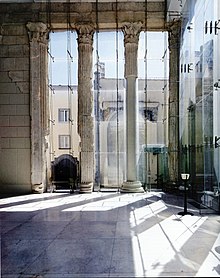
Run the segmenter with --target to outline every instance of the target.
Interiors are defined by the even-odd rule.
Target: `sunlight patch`
[[[172,216],[151,227],[151,228],[145,230],[138,235],[140,250],[141,257],[143,258],[143,267],[147,276],[151,276],[160,275],[160,273],[165,271],[166,265],[175,260],[176,256],[182,261],[181,265],[185,265],[187,269],[191,269],[194,270],[194,266],[192,262],[180,256],[180,250],[183,246],[195,232],[204,222],[208,217],[200,217],[187,215],[183,217],[180,217],[176,215],[172,215]],[[180,266],[173,264],[175,265],[173,271],[178,273],[180,270]],[[161,255],[158,259],[158,254],[159,252]]]
[[[23,204],[10,206],[8,207],[0,208],[0,211],[13,212],[19,212],[24,211],[22,212],[29,211],[36,211],[44,209],[52,208],[64,205],[71,203],[71,204],[74,203],[81,201],[79,198],[73,198],[73,196],[69,196],[69,194],[68,194],[64,196],[62,192],[62,197],[53,199],[55,198],[44,200],[36,201],[36,200],[32,198],[28,199],[29,198],[25,199],[20,198],[16,199],[19,200],[13,199],[14,203],[17,202],[26,202]],[[58,195],[55,193],[57,195],[48,195],[53,197]]]
[[[167,209],[167,208],[166,204],[162,201],[157,201],[157,202],[138,208],[136,208],[133,212],[133,218],[132,216],[133,221],[131,222],[131,226],[134,227],[137,225],[141,225],[141,223],[143,223],[148,219],[157,214]]]
[[[147,193],[136,195],[138,194],[119,195],[112,197],[111,194],[107,195],[106,193],[94,192],[92,194],[86,195],[79,194],[75,195],[66,194],[62,193],[46,193],[38,195],[36,194],[27,195],[23,196],[11,197],[1,200],[1,204],[2,206],[11,204],[9,205],[11,206],[1,207],[0,211],[11,212],[28,212],[41,210],[50,208],[61,207],[61,211],[92,211],[96,210],[101,211],[105,211],[124,206],[137,201],[143,199],[147,196]],[[72,207],[64,209],[63,210],[62,206],[73,205]],[[81,205],[76,205],[82,202],[84,203]],[[104,198],[109,195],[109,199]],[[98,201],[94,200],[98,198]]]
[[[130,196],[126,195],[113,197],[108,199],[104,199],[85,204],[78,206],[73,207],[66,209],[62,210],[65,211],[95,211],[93,210],[104,211],[111,210],[113,209],[122,207],[133,203],[144,198],[146,195],[147,194],[142,194],[136,195],[132,194],[132,196]]]
[[[203,263],[201,267],[196,275],[196,277],[219,277],[220,275],[220,235],[218,235],[218,237],[215,242],[207,257]]]
[[[0,201],[0,205],[12,204],[15,203],[21,202],[25,202],[29,201],[42,199],[50,197],[53,195],[54,196],[52,193],[45,193],[43,194],[33,194],[18,196],[10,197],[1,199]],[[63,195],[65,194],[63,193],[56,193],[56,196]],[[69,195],[68,193],[67,195]]]

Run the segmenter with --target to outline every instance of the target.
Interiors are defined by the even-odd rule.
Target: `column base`
[[[44,185],[42,184],[33,184],[32,187],[32,193],[40,193],[40,194],[44,192]]]
[[[125,193],[143,193],[145,192],[140,181],[125,181],[125,183],[124,181],[120,190],[120,192]]]
[[[84,183],[80,184],[80,189],[79,193],[92,193],[93,189],[93,182],[89,182],[91,183]]]

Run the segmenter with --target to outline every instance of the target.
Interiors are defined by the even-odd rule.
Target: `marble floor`
[[[1,278],[25,277],[32,278],[93,277],[216,277],[220,277],[220,216],[216,214],[199,213],[198,209],[188,206],[188,210],[194,215],[181,215],[177,213],[183,211],[183,200],[179,197],[159,192],[133,193],[128,194],[115,192],[94,192],[90,194],[84,194],[64,192],[54,192],[56,193],[33,194],[23,196],[0,198],[1,253]]]

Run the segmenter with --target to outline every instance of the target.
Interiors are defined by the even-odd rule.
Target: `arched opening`
[[[61,189],[69,189],[73,190],[77,188],[77,186],[79,178],[79,163],[76,157],[74,157],[68,154],[65,154],[61,155],[53,161],[51,165],[52,169],[52,183],[54,186],[54,190]]]

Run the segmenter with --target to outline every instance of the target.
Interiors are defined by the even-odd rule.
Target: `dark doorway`
[[[55,187],[55,189],[72,189],[72,190],[76,189],[78,184],[79,178],[79,163],[76,157],[74,157],[68,154],[64,154],[56,158],[52,164],[52,182]]]

